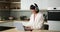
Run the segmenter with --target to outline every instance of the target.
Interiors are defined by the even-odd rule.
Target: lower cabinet
[[[49,30],[53,30],[60,31],[60,21],[48,21],[49,26]]]

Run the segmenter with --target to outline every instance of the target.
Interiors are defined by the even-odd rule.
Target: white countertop
[[[23,24],[25,27],[29,21],[18,21],[14,20],[16,21],[0,21],[0,23],[11,22],[19,22]],[[46,22],[43,23],[48,25],[48,23]]]
[[[1,31],[0,32],[60,32],[60,31],[56,31],[50,30],[39,30],[27,31],[22,31],[15,29],[9,29],[11,30]]]
[[[3,23],[1,24],[10,22],[17,23],[22,23],[25,27],[27,25],[28,21],[0,21],[0,24]],[[12,24],[20,27],[20,24],[16,25],[17,24]],[[48,24],[46,22],[43,24]],[[10,25],[9,23],[8,27]],[[10,26],[13,27],[15,26]],[[13,30],[15,30],[14,28]],[[8,31],[8,30],[7,29],[7,31]]]

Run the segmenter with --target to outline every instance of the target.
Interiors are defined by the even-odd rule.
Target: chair
[[[49,25],[45,24],[44,25],[43,24],[44,30],[48,30],[49,29]]]

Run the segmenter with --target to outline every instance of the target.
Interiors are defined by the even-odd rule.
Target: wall
[[[60,0],[48,0],[48,7],[60,7]]]
[[[39,8],[39,9],[43,9],[48,7],[47,3],[48,4],[47,2],[49,1],[45,0],[21,0],[21,10],[29,10],[30,5],[36,3],[38,4]]]
[[[11,16],[13,16],[19,19],[21,15],[22,16],[27,16],[29,18],[31,14],[31,11],[25,10],[21,10],[19,11],[13,11],[11,12]]]
[[[10,11],[8,10],[3,9],[1,10],[0,11],[0,16],[2,19],[6,19],[7,20],[10,15]]]
[[[52,8],[56,7],[60,7],[60,0],[21,0],[21,10],[29,10],[29,6],[32,4],[37,3],[39,7],[39,9],[48,9],[48,7],[54,7]]]

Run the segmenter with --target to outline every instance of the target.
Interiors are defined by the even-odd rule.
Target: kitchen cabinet
[[[48,20],[49,28],[49,30],[53,30],[60,31],[60,21],[56,21]]]
[[[16,11],[19,10],[20,12],[21,0],[0,0],[0,11],[1,13],[0,14],[1,17],[6,17],[7,18],[13,15],[10,15],[11,14],[11,11],[15,11],[16,10]],[[13,16],[13,17],[15,17]]]
[[[0,0],[0,16],[3,18],[8,18],[10,15],[10,11],[9,6],[10,8],[10,3],[8,3],[8,2],[4,0]]]
[[[4,0],[0,0],[1,1],[6,1]]]
[[[14,9],[20,9],[21,1],[22,0],[0,0],[0,9],[11,9],[9,8]]]
[[[10,8],[11,9],[20,9],[20,3],[11,3]]]
[[[10,4],[8,3],[1,3],[0,1],[0,9],[9,9]]]
[[[4,1],[15,2],[20,2],[22,0],[0,0],[0,1]]]
[[[22,0],[9,0],[12,2],[20,2]]]

